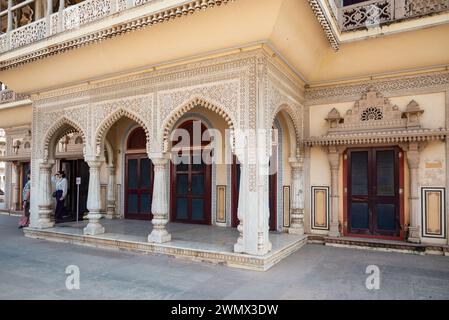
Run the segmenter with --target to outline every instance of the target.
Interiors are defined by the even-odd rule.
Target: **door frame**
[[[347,148],[343,154],[343,235],[350,237],[366,238],[390,240],[405,240],[404,223],[404,167],[404,152],[398,145],[386,145],[384,146],[371,146]],[[379,235],[372,235],[356,233],[350,233],[348,229],[348,218],[349,214],[348,205],[349,200],[348,185],[348,176],[350,172],[348,157],[348,151],[362,151],[371,150],[373,149],[396,149],[398,155],[395,161],[398,161],[399,196],[398,203],[399,201],[399,236]]]

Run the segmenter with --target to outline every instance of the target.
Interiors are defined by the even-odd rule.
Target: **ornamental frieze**
[[[370,88],[382,92],[385,96],[403,91],[411,91],[423,88],[445,87],[445,88],[449,87],[449,72],[442,72],[440,73],[404,77],[386,80],[374,80],[361,83],[340,85],[321,88],[312,88],[306,89],[305,96],[307,105],[315,105],[320,104],[346,101],[351,100],[355,97],[360,96]]]

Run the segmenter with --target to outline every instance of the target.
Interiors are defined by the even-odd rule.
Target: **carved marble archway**
[[[86,135],[82,128],[73,121],[64,116],[57,120],[53,126],[45,133],[43,141],[43,157],[44,161],[54,158],[55,154],[55,150],[57,141],[62,137],[68,134],[77,132],[82,136],[84,146],[86,145]],[[83,151],[84,153],[84,147]]]
[[[142,119],[136,114],[130,111],[123,108],[119,108],[119,109],[115,111],[100,123],[100,124],[96,130],[94,141],[95,143],[95,156],[100,157],[104,148],[107,133],[112,126],[118,121],[122,118],[127,118],[139,124],[144,130],[146,135],[147,143],[147,152],[150,145],[150,130]]]
[[[169,147],[169,141],[170,133],[173,127],[178,120],[186,113],[195,107],[202,107],[215,112],[223,118],[231,131],[231,137],[233,137],[234,123],[235,123],[231,117],[223,108],[212,103],[203,98],[195,97],[188,102],[176,108],[163,120],[162,125],[162,140],[163,152],[167,152]],[[232,139],[231,143],[234,144]]]
[[[274,111],[270,119],[270,127],[272,127],[275,120],[277,116],[281,113],[285,114],[287,120],[287,124],[288,128],[287,129],[290,135],[290,149],[291,147],[290,154],[292,156],[296,156],[296,154],[301,145],[302,141],[302,125],[301,116],[298,110],[297,110],[289,104],[285,103],[281,103]]]

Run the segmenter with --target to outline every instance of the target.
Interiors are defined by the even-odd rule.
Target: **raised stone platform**
[[[149,221],[125,220],[100,220],[106,230],[105,234],[91,236],[83,235],[83,229],[87,222],[69,223],[59,224],[53,228],[46,229],[24,228],[24,232],[27,237],[103,248],[128,250],[152,254],[164,254],[180,258],[222,264],[232,267],[263,271],[267,270],[280,261],[302,247],[307,241],[307,237],[275,232],[270,233],[270,240],[273,246],[272,251],[263,256],[256,256],[233,253],[233,247],[238,235],[236,228],[226,228],[210,226],[174,223],[170,223],[167,228],[172,236],[172,241],[161,244],[147,242],[147,237],[153,227]]]

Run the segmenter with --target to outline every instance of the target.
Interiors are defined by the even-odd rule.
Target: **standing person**
[[[29,223],[30,211],[30,199],[31,181],[31,177],[29,172],[27,175],[27,181],[22,191],[22,204],[23,212],[24,212],[19,221],[19,226],[18,228],[20,229],[24,227],[28,227]]]
[[[54,179],[52,179],[56,186],[55,198],[56,198],[55,220],[58,221],[58,220],[62,220],[66,214],[66,209],[64,204],[67,194],[67,188],[68,184],[65,173],[61,171],[56,174],[55,173]]]

